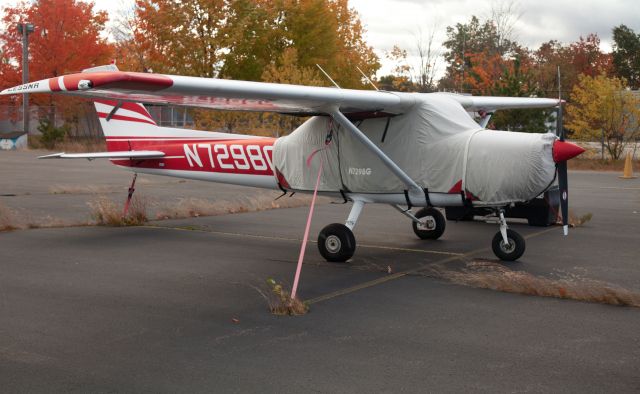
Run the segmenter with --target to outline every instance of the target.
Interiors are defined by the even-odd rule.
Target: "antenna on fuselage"
[[[362,71],[357,65],[356,68],[370,85],[377,91],[379,91],[379,90],[375,84],[371,81],[369,77],[367,77],[363,71]]]
[[[319,64],[316,64],[316,65],[321,72],[330,80],[333,85],[339,89],[341,89],[341,88],[329,75]]]

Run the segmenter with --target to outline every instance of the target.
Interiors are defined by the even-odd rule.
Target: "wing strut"
[[[409,192],[411,194],[417,199],[424,198],[424,192],[416,182],[411,178],[377,146],[363,133],[343,114],[336,108],[335,108],[328,112],[334,119],[338,123],[351,133],[368,149],[382,161],[384,165],[406,185]]]

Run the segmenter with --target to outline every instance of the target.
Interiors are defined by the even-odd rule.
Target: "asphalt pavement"
[[[309,314],[296,317],[270,315],[261,293],[267,278],[291,285],[308,208],[302,207],[206,217],[154,221],[145,226],[118,228],[88,226],[32,229],[0,233],[0,392],[561,392],[640,392],[640,309],[544,297],[537,297],[462,286],[419,274],[434,264],[457,264],[475,259],[494,259],[489,245],[498,225],[481,222],[448,222],[446,234],[438,241],[421,241],[414,236],[409,221],[390,207],[367,205],[355,230],[359,248],[349,264],[324,263],[313,242],[309,244],[301,278],[300,297],[311,302]],[[592,213],[593,219],[564,238],[560,227],[540,228],[514,223],[512,227],[527,237],[527,251],[520,261],[504,267],[542,277],[577,277],[605,281],[632,291],[640,291],[640,180],[622,181],[614,173],[570,172],[571,207],[579,215]],[[76,180],[113,188],[113,198],[124,198],[130,174],[93,161],[88,167],[32,164],[27,156],[0,156],[1,203],[18,212],[36,211],[35,217],[55,213],[65,220],[86,221],[86,212],[78,212],[100,189],[51,194],[51,185],[73,185]],[[148,191],[168,200],[182,194],[219,200],[254,194],[254,190],[149,176]],[[325,224],[345,221],[350,205],[319,204],[313,223],[311,240]]]

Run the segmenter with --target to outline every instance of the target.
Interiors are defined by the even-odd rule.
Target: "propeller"
[[[561,201],[560,200],[563,229],[564,236],[568,235],[569,220],[568,205],[568,176],[567,161],[572,158],[579,155],[586,150],[577,145],[565,141],[563,122],[563,113],[560,83],[560,69],[558,66],[558,86],[559,100],[557,114],[557,135],[559,139],[554,142],[553,147],[553,160],[557,165],[558,179]]]

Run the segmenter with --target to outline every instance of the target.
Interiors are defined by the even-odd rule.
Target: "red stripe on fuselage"
[[[107,140],[107,147],[109,151],[143,150],[158,150],[164,152],[167,158],[144,160],[117,160],[117,164],[129,167],[204,172],[273,176],[272,164],[273,156],[273,146],[275,139],[269,138],[230,140],[190,140],[186,138],[179,141],[172,140],[146,141],[131,141],[125,140],[121,137],[116,137],[119,141]]]

